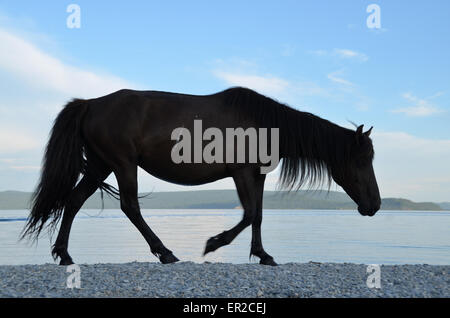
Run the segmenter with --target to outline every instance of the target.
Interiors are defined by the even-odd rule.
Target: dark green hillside
[[[443,209],[439,205],[431,202],[421,202],[417,203],[406,199],[396,198],[386,198],[382,200],[382,208],[389,210],[419,210],[423,211],[432,210],[438,211]]]
[[[210,190],[206,191],[154,192],[140,199],[141,207],[145,209],[230,209],[239,207],[240,204],[235,190]],[[264,197],[264,208],[269,209],[339,209],[351,210],[356,209],[356,206],[345,193],[332,191],[309,191],[303,190],[296,192],[288,192],[266,191]],[[441,206],[432,202],[417,203],[406,199],[396,198],[386,198],[382,200],[382,209],[387,210],[419,210],[426,211],[430,210],[437,211],[450,208],[445,208],[446,205]],[[12,191],[0,192],[0,210],[28,209],[31,193]],[[87,201],[83,207],[85,209],[98,209],[102,206],[100,194],[96,193]],[[104,209],[119,209],[120,205],[118,201],[105,195]]]

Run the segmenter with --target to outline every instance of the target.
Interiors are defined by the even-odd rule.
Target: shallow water
[[[363,217],[353,211],[264,210],[262,236],[265,249],[278,263],[315,261],[324,262],[379,264],[450,264],[450,212],[384,211],[378,212],[375,217]],[[142,210],[145,220],[164,243],[180,260],[198,262],[248,263],[251,235],[250,227],[245,230],[229,245],[202,257],[203,248],[207,239],[232,227],[241,219],[242,212],[238,210]],[[73,224],[69,245],[69,252],[76,263],[121,263],[135,261],[157,261],[142,236],[120,210],[81,210]],[[0,211],[0,265],[36,264],[53,263],[50,253],[50,241],[48,236],[42,235],[36,247],[24,242],[18,242],[19,234],[25,223],[29,211]]]

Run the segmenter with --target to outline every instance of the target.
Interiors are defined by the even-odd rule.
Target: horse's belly
[[[143,157],[139,163],[140,167],[153,176],[168,182],[184,185],[199,185],[216,181],[230,176],[228,172],[225,164],[188,163],[181,163],[177,164],[172,161],[170,157],[167,158],[159,156],[156,155]]]

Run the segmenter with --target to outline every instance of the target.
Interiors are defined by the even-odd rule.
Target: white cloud
[[[347,104],[352,105],[359,111],[367,111],[370,107],[370,100],[365,96],[359,92],[356,85],[343,77],[344,70],[343,69],[332,72],[326,75],[329,80],[329,84],[324,86],[320,85],[316,82],[305,79],[299,79],[293,80],[276,76],[270,74],[260,75],[262,73],[258,69],[258,65],[244,60],[228,60],[216,59],[212,73],[214,76],[232,86],[243,86],[252,89],[295,107],[301,105],[301,110],[317,113],[317,106],[309,103],[308,99],[312,97],[321,98],[332,102],[341,101],[345,101]]]
[[[10,164],[18,161],[18,159],[16,158],[1,158],[0,161],[2,163],[6,163]]]
[[[439,91],[426,99],[430,100],[428,99],[433,99],[441,96],[445,94],[445,92],[441,91]]]
[[[426,99],[422,98],[418,98],[410,93],[405,93],[401,96],[413,105],[392,110],[391,112],[396,113],[402,113],[408,116],[415,117],[424,117],[429,116],[443,112],[443,111],[432,104],[429,100],[444,94],[441,91]]]
[[[336,71],[328,74],[327,77],[327,78],[333,82],[346,86],[351,86],[355,85],[351,82],[341,77],[341,76],[343,72],[340,70],[341,71]]]
[[[375,153],[375,159],[374,166],[381,192],[383,197],[400,197],[409,198],[418,201],[450,201],[450,161],[450,139],[430,139],[417,137],[403,132],[380,132],[374,131],[373,138]]]
[[[439,109],[436,108],[432,106],[419,105],[417,106],[412,107],[400,108],[392,111],[395,113],[402,113],[408,116],[415,117],[422,117],[429,116],[435,114],[440,113]]]
[[[272,76],[266,76],[252,75],[240,73],[236,73],[221,71],[213,71],[214,75],[219,78],[223,80],[228,84],[234,86],[241,86],[253,89],[259,92],[271,95],[276,95],[286,90],[289,85],[288,81],[278,77]]]
[[[89,98],[100,96],[114,91],[123,88],[131,86],[128,82],[116,77],[108,75],[100,75],[90,71],[71,66],[54,57],[47,54],[30,42],[25,40],[14,34],[3,29],[0,29],[0,41],[5,49],[0,51],[0,71],[9,73],[22,80],[28,85],[42,89],[47,89],[71,97],[75,96]]]
[[[41,166],[26,165],[22,166],[14,166],[8,167],[13,170],[24,171],[39,171],[41,168]]]
[[[296,104],[307,96],[318,96],[330,98],[330,91],[314,82],[306,80],[292,80],[269,74],[261,75],[261,71],[256,63],[240,59],[234,59],[228,60],[216,59],[212,73],[215,77],[223,81],[228,85],[233,86],[241,86],[249,88],[287,103]],[[305,105],[301,107],[309,107]]]
[[[100,75],[94,72],[72,66],[53,56],[46,53],[31,42],[11,32],[0,27],[0,42],[5,49],[0,50],[0,75],[2,79],[2,88],[8,88],[0,97],[0,153],[4,154],[43,148],[47,133],[51,126],[42,126],[51,124],[54,116],[68,100],[74,97],[85,98],[91,98],[101,96],[115,91],[122,88],[129,88],[134,85],[118,77],[107,75]]]
[[[347,49],[334,49],[333,52],[336,55],[341,58],[348,59],[354,59],[365,62],[366,61],[368,60],[368,56],[362,53],[355,51]]]
[[[356,51],[348,49],[345,49],[335,48],[331,50],[318,49],[320,50],[312,50],[308,53],[318,56],[322,57],[325,56],[337,57],[341,59],[353,60],[355,61],[366,62],[369,58],[366,54]]]
[[[0,128],[0,154],[7,154],[36,149],[40,146],[40,141],[30,134],[26,132],[22,131],[18,131],[14,129]],[[6,162],[6,158],[1,161]]]
[[[67,101],[74,97],[85,98],[93,98],[110,93],[122,88],[130,88],[134,86],[127,81],[115,76],[102,74],[71,65],[56,57],[49,54],[28,39],[41,39],[41,35],[27,33],[26,37],[19,35],[24,33],[10,31],[0,26],[0,42],[2,46],[0,53],[0,87],[2,91],[0,95],[0,158],[0,167],[2,174],[0,181],[0,188],[4,190],[13,189],[31,190],[36,181],[37,175],[50,128],[55,115]],[[14,157],[20,155],[20,159]]]

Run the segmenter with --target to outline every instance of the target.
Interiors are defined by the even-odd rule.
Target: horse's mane
[[[240,118],[253,118],[259,127],[274,128],[279,128],[280,144],[280,158],[282,162],[279,184],[282,189],[297,190],[306,183],[311,187],[327,184],[330,189],[332,179],[331,170],[341,169],[350,162],[355,138],[355,131],[341,127],[329,121],[307,112],[301,112],[247,88],[235,87],[226,90],[220,93],[224,96],[226,107],[232,107]]]

